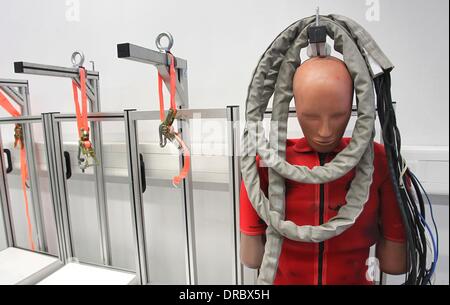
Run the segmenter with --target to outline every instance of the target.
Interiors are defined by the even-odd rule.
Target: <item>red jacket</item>
[[[322,243],[309,243],[293,241],[285,238],[283,242],[274,284],[369,284],[373,283],[366,277],[368,266],[369,248],[376,244],[381,235],[388,240],[399,242],[405,242],[404,230],[400,213],[389,175],[383,145],[374,142],[374,167],[373,182],[371,186],[369,199],[354,225],[338,236]],[[286,219],[292,221],[298,225],[318,225],[337,215],[339,208],[345,204],[345,195],[355,174],[355,170],[351,170],[348,174],[337,180],[323,185],[307,184],[286,180]],[[242,182],[240,198],[240,228],[242,233],[249,235],[265,235],[266,225],[257,215],[249,200],[244,184]],[[287,140],[286,159],[290,164],[312,167],[320,165],[319,155],[308,144],[305,138],[292,140]],[[344,149],[350,143],[350,138],[343,138],[337,148],[327,155],[325,162],[330,162],[338,152]],[[261,187],[267,196],[268,173],[266,167],[259,167],[259,173],[261,181]]]

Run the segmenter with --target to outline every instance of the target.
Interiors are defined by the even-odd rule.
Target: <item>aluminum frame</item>
[[[111,246],[109,232],[109,227],[107,214],[106,194],[105,179],[104,175],[102,143],[101,130],[101,125],[96,121],[91,123],[92,137],[92,141],[96,152],[96,156],[100,166],[95,166],[94,173],[96,184],[96,200],[99,212],[99,217],[101,241],[101,250],[102,260],[105,265],[111,265]],[[68,78],[80,84],[79,72],[78,68],[74,67],[70,68],[23,62],[14,62],[14,68],[16,73]],[[101,112],[99,85],[99,72],[95,71],[87,70],[86,75],[87,96],[90,102],[89,104],[90,112],[97,113]]]
[[[31,200],[33,207],[33,212],[32,216],[36,226],[37,250],[44,252],[48,252],[47,240],[45,230],[45,225],[42,212],[42,203],[39,188],[39,182],[35,157],[36,157],[32,129],[30,124],[24,124],[23,132],[24,134],[24,141],[27,158],[27,162]],[[7,247],[16,247],[16,239],[14,235],[14,229],[11,217],[9,188],[8,188],[6,172],[4,167],[3,152],[3,144],[0,133],[0,200],[3,212],[4,223],[6,235]],[[6,94],[12,101],[16,103],[20,110],[22,116],[29,116],[31,113],[29,88],[28,81],[22,80],[0,79],[0,90]],[[14,118],[12,118],[11,122],[14,122]]]
[[[187,263],[186,270],[187,284],[198,284],[196,249],[195,244],[195,231],[193,199],[192,173],[190,170],[185,180],[183,179],[181,188],[183,190],[182,203],[184,207],[183,212],[183,217],[185,221],[186,249],[185,254]],[[128,43],[117,44],[118,58],[126,59],[152,65],[156,67],[164,82],[166,87],[170,88],[170,76],[169,72],[170,62],[170,58],[167,54]],[[175,57],[175,61],[174,65],[177,73],[176,88],[176,96],[179,110],[185,109],[189,108],[187,67],[187,61],[181,58]],[[127,116],[127,134],[130,137],[128,146],[130,159],[129,158],[130,169],[135,173],[130,173],[136,180],[141,181],[140,173],[138,167],[138,143],[136,125],[134,117],[135,112],[130,112]],[[136,229],[139,235],[138,241],[145,241],[144,235],[145,229],[143,219],[143,202],[141,190],[138,188],[131,191],[135,194],[135,202],[137,214],[134,218],[136,221]],[[144,283],[149,283],[148,265],[146,261],[145,245],[140,244],[139,247],[139,259],[142,265],[141,281]],[[189,124],[186,124],[184,120],[178,117],[177,122],[180,134],[184,142],[189,146],[190,140]],[[180,169],[184,164],[183,155],[179,154]]]
[[[73,246],[72,229],[71,225],[67,181],[66,177],[62,174],[66,171],[63,159],[63,145],[61,129],[61,124],[65,122],[76,122],[76,115],[72,114],[49,113],[45,113],[41,115],[44,123],[46,146],[48,152],[49,174],[51,182],[51,190],[54,207],[57,226],[58,239],[60,247],[60,251],[62,254],[60,258],[64,264],[71,262],[76,254]],[[97,123],[115,121],[120,121],[125,122],[125,113],[88,113],[88,121]],[[129,270],[105,264],[102,265],[90,262],[81,262],[81,264],[121,271],[132,272],[136,273],[136,278],[139,279],[140,267],[136,260],[136,270]],[[135,206],[131,205],[131,215],[135,214],[134,207]],[[137,234],[132,234],[137,246]],[[101,211],[97,210],[98,214]]]
[[[182,135],[187,146],[191,145],[190,138],[186,133],[190,118],[194,120],[197,113],[201,118],[214,119],[223,119],[227,121],[227,129],[229,145],[229,180],[225,189],[221,185],[219,190],[229,190],[230,202],[230,212],[233,218],[232,235],[233,252],[232,263],[232,280],[234,284],[243,284],[243,266],[240,260],[239,199],[241,177],[240,172],[240,145],[239,106],[230,106],[222,109],[182,109],[178,110],[176,119],[183,122]],[[141,184],[142,179],[139,163],[138,121],[159,121],[159,111],[143,111],[127,110],[125,116],[127,140],[128,167],[131,180],[130,184],[135,215],[133,215],[133,224],[135,228],[135,232],[138,236],[137,255],[141,272],[140,277],[140,282],[145,284],[150,282],[149,278],[150,272],[148,265],[144,211],[144,202]],[[183,213],[186,241],[185,247],[186,267],[186,280],[188,284],[197,284],[197,265],[194,222],[194,205],[187,200],[193,195],[194,185],[192,178],[192,170],[184,181],[183,194]],[[166,182],[166,186],[171,184]],[[204,189],[197,187],[194,189]]]
[[[44,122],[41,116],[22,116],[13,118],[10,117],[6,118],[0,118],[0,125],[11,124],[21,124],[25,126],[33,124],[41,124],[45,133],[45,129]],[[59,232],[57,214],[55,208],[55,202],[53,199],[53,189],[50,194],[52,195],[52,204],[55,220],[57,236],[58,253],[57,257],[63,262],[62,244],[64,241],[59,238]],[[47,253],[47,250],[38,249],[32,252],[54,257],[54,255]],[[46,149],[46,159],[49,163],[49,156],[47,152],[47,146]],[[48,177],[50,187],[52,187],[52,182],[51,177]],[[14,244],[12,247],[22,249],[22,248]],[[49,170],[51,170],[51,164],[47,163]],[[0,138],[0,146],[2,144]]]

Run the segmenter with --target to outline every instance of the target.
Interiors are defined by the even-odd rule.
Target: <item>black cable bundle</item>
[[[427,227],[425,219],[425,205],[422,193],[423,188],[414,174],[408,169],[404,160],[401,154],[401,136],[396,122],[396,118],[391,95],[391,79],[389,70],[374,79],[377,96],[377,110],[382,130],[382,134],[388,165],[389,171],[401,213],[405,229],[407,245],[407,269],[405,285],[424,285],[429,283],[434,270],[436,259],[429,270],[426,266],[427,254],[427,238],[426,231]]]

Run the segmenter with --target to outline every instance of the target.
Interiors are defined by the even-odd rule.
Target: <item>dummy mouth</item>
[[[330,140],[332,141],[315,141],[316,143],[322,146],[326,146],[334,143],[334,140]]]

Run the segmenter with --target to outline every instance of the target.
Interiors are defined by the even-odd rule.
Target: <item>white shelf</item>
[[[30,285],[35,284],[62,267],[62,263],[58,258],[51,256],[20,249],[16,248],[8,248],[0,252],[0,285]]]
[[[132,273],[110,269],[103,267],[98,267],[89,265],[74,263],[69,263],[37,284],[40,285],[131,285],[136,284],[136,275]]]

